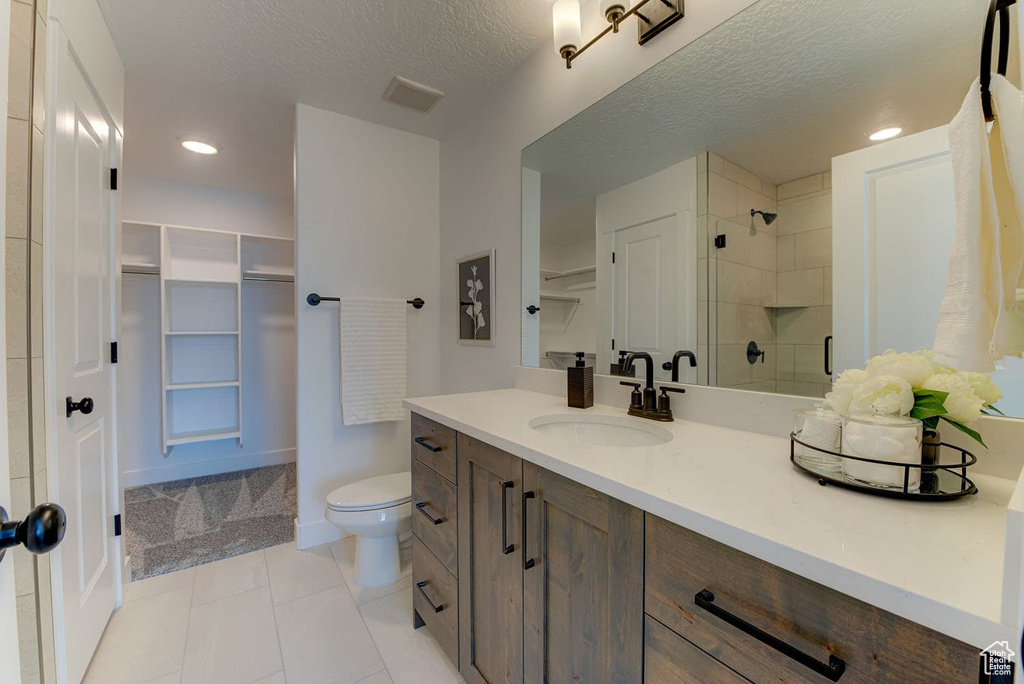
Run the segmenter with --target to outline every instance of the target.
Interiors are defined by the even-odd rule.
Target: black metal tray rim
[[[790,434],[790,461],[795,467],[813,477],[823,486],[830,484],[883,497],[923,501],[947,501],[979,493],[974,482],[967,477],[966,469],[977,462],[977,457],[965,449],[943,442],[933,446],[937,448],[944,447],[960,452],[961,463],[912,463],[884,461],[836,452],[811,445],[799,439],[797,431]],[[801,463],[796,459],[795,448],[797,444],[813,451],[843,459],[847,459],[885,466],[897,467],[903,469],[903,488],[883,487],[855,480],[841,473],[835,474],[816,470]],[[951,491],[912,491],[909,486],[911,469],[921,469],[923,479],[926,469],[929,474],[939,470],[945,471],[960,481],[959,489]]]

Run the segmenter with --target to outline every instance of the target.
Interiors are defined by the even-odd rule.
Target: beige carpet
[[[130,488],[125,490],[124,532],[132,567],[132,580],[142,579],[222,559],[294,540],[294,520],[296,516],[296,464],[291,463],[236,472]]]

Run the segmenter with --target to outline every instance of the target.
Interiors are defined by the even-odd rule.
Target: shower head
[[[752,218],[759,213],[761,215],[766,225],[770,225],[776,220],[778,215],[774,213],[751,209],[750,214]]]

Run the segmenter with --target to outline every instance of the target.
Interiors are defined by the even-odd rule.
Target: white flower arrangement
[[[843,415],[871,414],[908,416],[922,420],[925,427],[934,429],[940,420],[945,421],[984,445],[981,435],[969,426],[983,414],[1002,413],[993,405],[1002,398],[1002,393],[988,374],[963,372],[935,363],[929,350],[922,349],[912,353],[899,353],[891,349],[869,360],[865,369],[850,369],[840,375],[825,398],[830,408]]]

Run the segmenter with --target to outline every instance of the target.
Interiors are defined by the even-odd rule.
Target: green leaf
[[[922,420],[924,428],[935,430],[938,427],[939,419],[938,415],[933,417],[927,418]]]
[[[934,395],[926,394],[916,397],[915,404],[910,413],[911,417],[923,420],[928,418],[945,415],[947,412],[944,406],[943,401],[944,397],[940,398]]]
[[[944,402],[950,393],[938,390],[926,389],[913,389],[914,398],[933,397],[937,398],[940,402]]]
[[[987,448],[980,434],[976,431],[958,422],[949,419],[943,416],[942,419],[954,427],[963,432]]]
[[[989,415],[993,415],[988,412],[994,412],[994,413],[1005,417],[1006,414],[1004,413],[994,405],[987,405],[982,411],[989,414]]]

